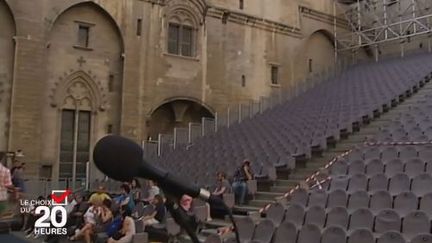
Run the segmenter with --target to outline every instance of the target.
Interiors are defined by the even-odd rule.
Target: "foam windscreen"
[[[123,181],[129,181],[138,174],[138,171],[143,162],[143,151],[139,145],[131,140],[123,137],[112,135],[104,137],[98,141],[94,148],[93,157],[94,162],[99,170],[109,177],[116,180]]]

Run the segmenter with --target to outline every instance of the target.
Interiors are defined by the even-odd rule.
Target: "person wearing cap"
[[[106,193],[105,188],[103,185],[100,185],[96,191],[90,196],[89,201],[92,205],[97,206],[102,206],[104,200],[106,199],[111,200],[111,197]]]
[[[249,160],[245,160],[240,167],[237,168],[234,174],[233,179],[232,189],[233,189],[235,196],[235,200],[236,204],[240,205],[244,204],[247,192],[247,181],[253,179],[253,172]]]

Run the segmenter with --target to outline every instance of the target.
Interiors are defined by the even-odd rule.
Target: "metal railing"
[[[191,147],[198,138],[215,133],[222,128],[231,126],[262,113],[280,104],[299,96],[300,95],[324,81],[337,76],[351,65],[348,61],[340,61],[337,65],[318,73],[309,73],[303,81],[297,83],[293,86],[272,88],[268,96],[262,96],[257,100],[251,100],[242,103],[230,105],[223,111],[215,113],[214,118],[204,117],[201,119],[201,123],[189,123],[187,127],[178,128],[174,128],[172,134],[158,134],[158,140],[143,141],[142,146],[144,150],[144,156],[147,158],[153,158],[161,156],[166,153],[178,149],[187,149]]]

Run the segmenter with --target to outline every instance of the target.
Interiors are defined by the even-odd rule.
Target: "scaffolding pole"
[[[345,52],[355,53],[362,48],[369,48],[374,54],[379,56],[381,47],[396,44],[400,44],[401,57],[405,52],[405,43],[409,43],[412,39],[422,36],[427,38],[428,51],[432,50],[431,49],[430,39],[432,35],[432,0],[354,0],[350,1],[344,0],[334,0],[334,26],[335,44],[336,52],[335,56],[340,56]],[[341,28],[336,28],[337,20],[339,17],[347,20],[350,30],[345,31]],[[375,56],[376,60],[380,57]]]

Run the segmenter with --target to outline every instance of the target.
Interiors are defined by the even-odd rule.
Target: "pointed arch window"
[[[72,181],[72,188],[74,188],[86,179],[86,164],[90,158],[91,125],[92,119],[92,112],[93,108],[91,91],[90,90],[83,79],[77,78],[67,89],[65,93],[66,97],[63,102],[61,109],[61,120],[59,166],[59,175],[60,179],[68,180]]]
[[[197,26],[195,21],[190,14],[184,11],[175,11],[169,20],[168,25],[168,34],[167,53],[171,54],[189,57],[193,57],[196,56],[196,50]]]

